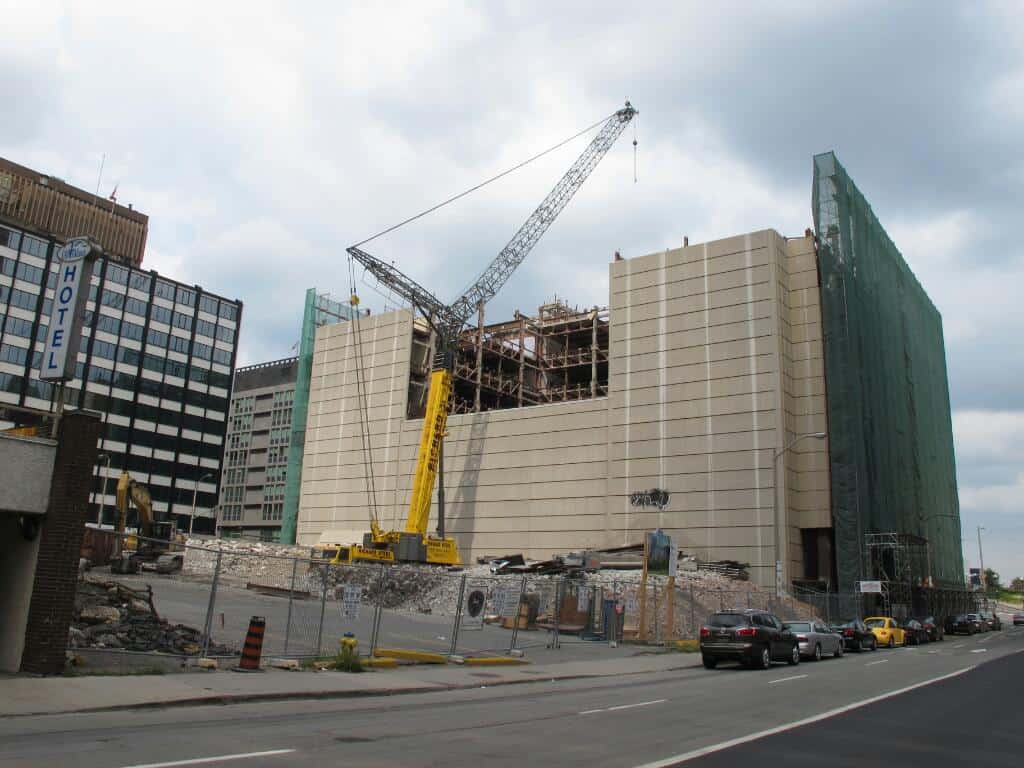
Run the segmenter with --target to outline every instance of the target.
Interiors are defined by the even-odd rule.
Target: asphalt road
[[[467,691],[326,701],[305,701],[6,719],[0,721],[0,766],[73,765],[77,768],[191,765],[284,766],[315,765],[378,766],[615,766],[661,768],[697,757],[696,765],[739,765],[744,757],[763,765],[863,765],[867,761],[895,765],[1016,765],[1024,751],[1024,729],[1012,727],[1024,714],[1019,693],[1024,664],[1024,629],[1018,628],[914,648],[859,654],[791,667],[779,664],[764,672],[725,667],[712,671],[697,667],[667,674],[487,687],[481,670],[482,688]],[[743,741],[770,728],[783,731],[756,741]],[[731,751],[706,752],[735,743]],[[862,709],[851,705],[880,698]],[[824,718],[794,730],[808,718]]]

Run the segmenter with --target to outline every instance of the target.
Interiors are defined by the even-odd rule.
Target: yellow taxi
[[[906,645],[906,631],[901,628],[896,620],[890,617],[869,617],[864,619],[864,623],[874,634],[879,646],[892,648],[898,646]]]

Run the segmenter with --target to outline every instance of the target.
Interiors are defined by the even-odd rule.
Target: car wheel
[[[717,660],[706,656],[702,656],[703,666],[707,669],[715,669],[717,665]]]
[[[800,664],[800,653],[798,644],[794,643],[790,657],[787,661],[788,665],[794,666]],[[816,652],[816,657],[820,659],[820,647]]]
[[[844,654],[844,644],[841,640],[837,646],[834,656],[836,658],[841,658]]]
[[[873,637],[871,641],[870,649],[872,652],[877,651],[877,639]]]
[[[822,653],[820,644],[816,644],[814,651],[814,661],[821,661]]]
[[[761,650],[760,660],[760,669],[769,669],[771,665],[771,656],[767,646]]]

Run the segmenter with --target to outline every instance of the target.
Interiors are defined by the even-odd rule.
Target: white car
[[[844,642],[842,637],[819,620],[812,621],[792,621],[787,623],[787,627],[796,636],[801,656],[818,661],[824,656],[842,657],[844,649]]]

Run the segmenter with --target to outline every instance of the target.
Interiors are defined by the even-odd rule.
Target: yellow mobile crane
[[[383,531],[373,509],[370,516],[370,530],[361,545],[339,547],[333,562],[373,561],[384,562],[405,561],[452,565],[461,562],[455,538],[445,535],[443,477],[439,478],[439,465],[443,467],[443,441],[452,398],[455,349],[461,332],[474,312],[496,294],[558,216],[637,113],[627,100],[624,107],[607,118],[598,134],[566,173],[477,280],[452,305],[445,305],[432,294],[395,268],[360,249],[368,240],[346,249],[350,256],[386,287],[406,300],[425,317],[435,334],[436,345],[408,515],[404,531]],[[427,534],[428,520],[435,481],[439,481],[437,536]],[[358,305],[358,297],[353,294],[352,305]]]

